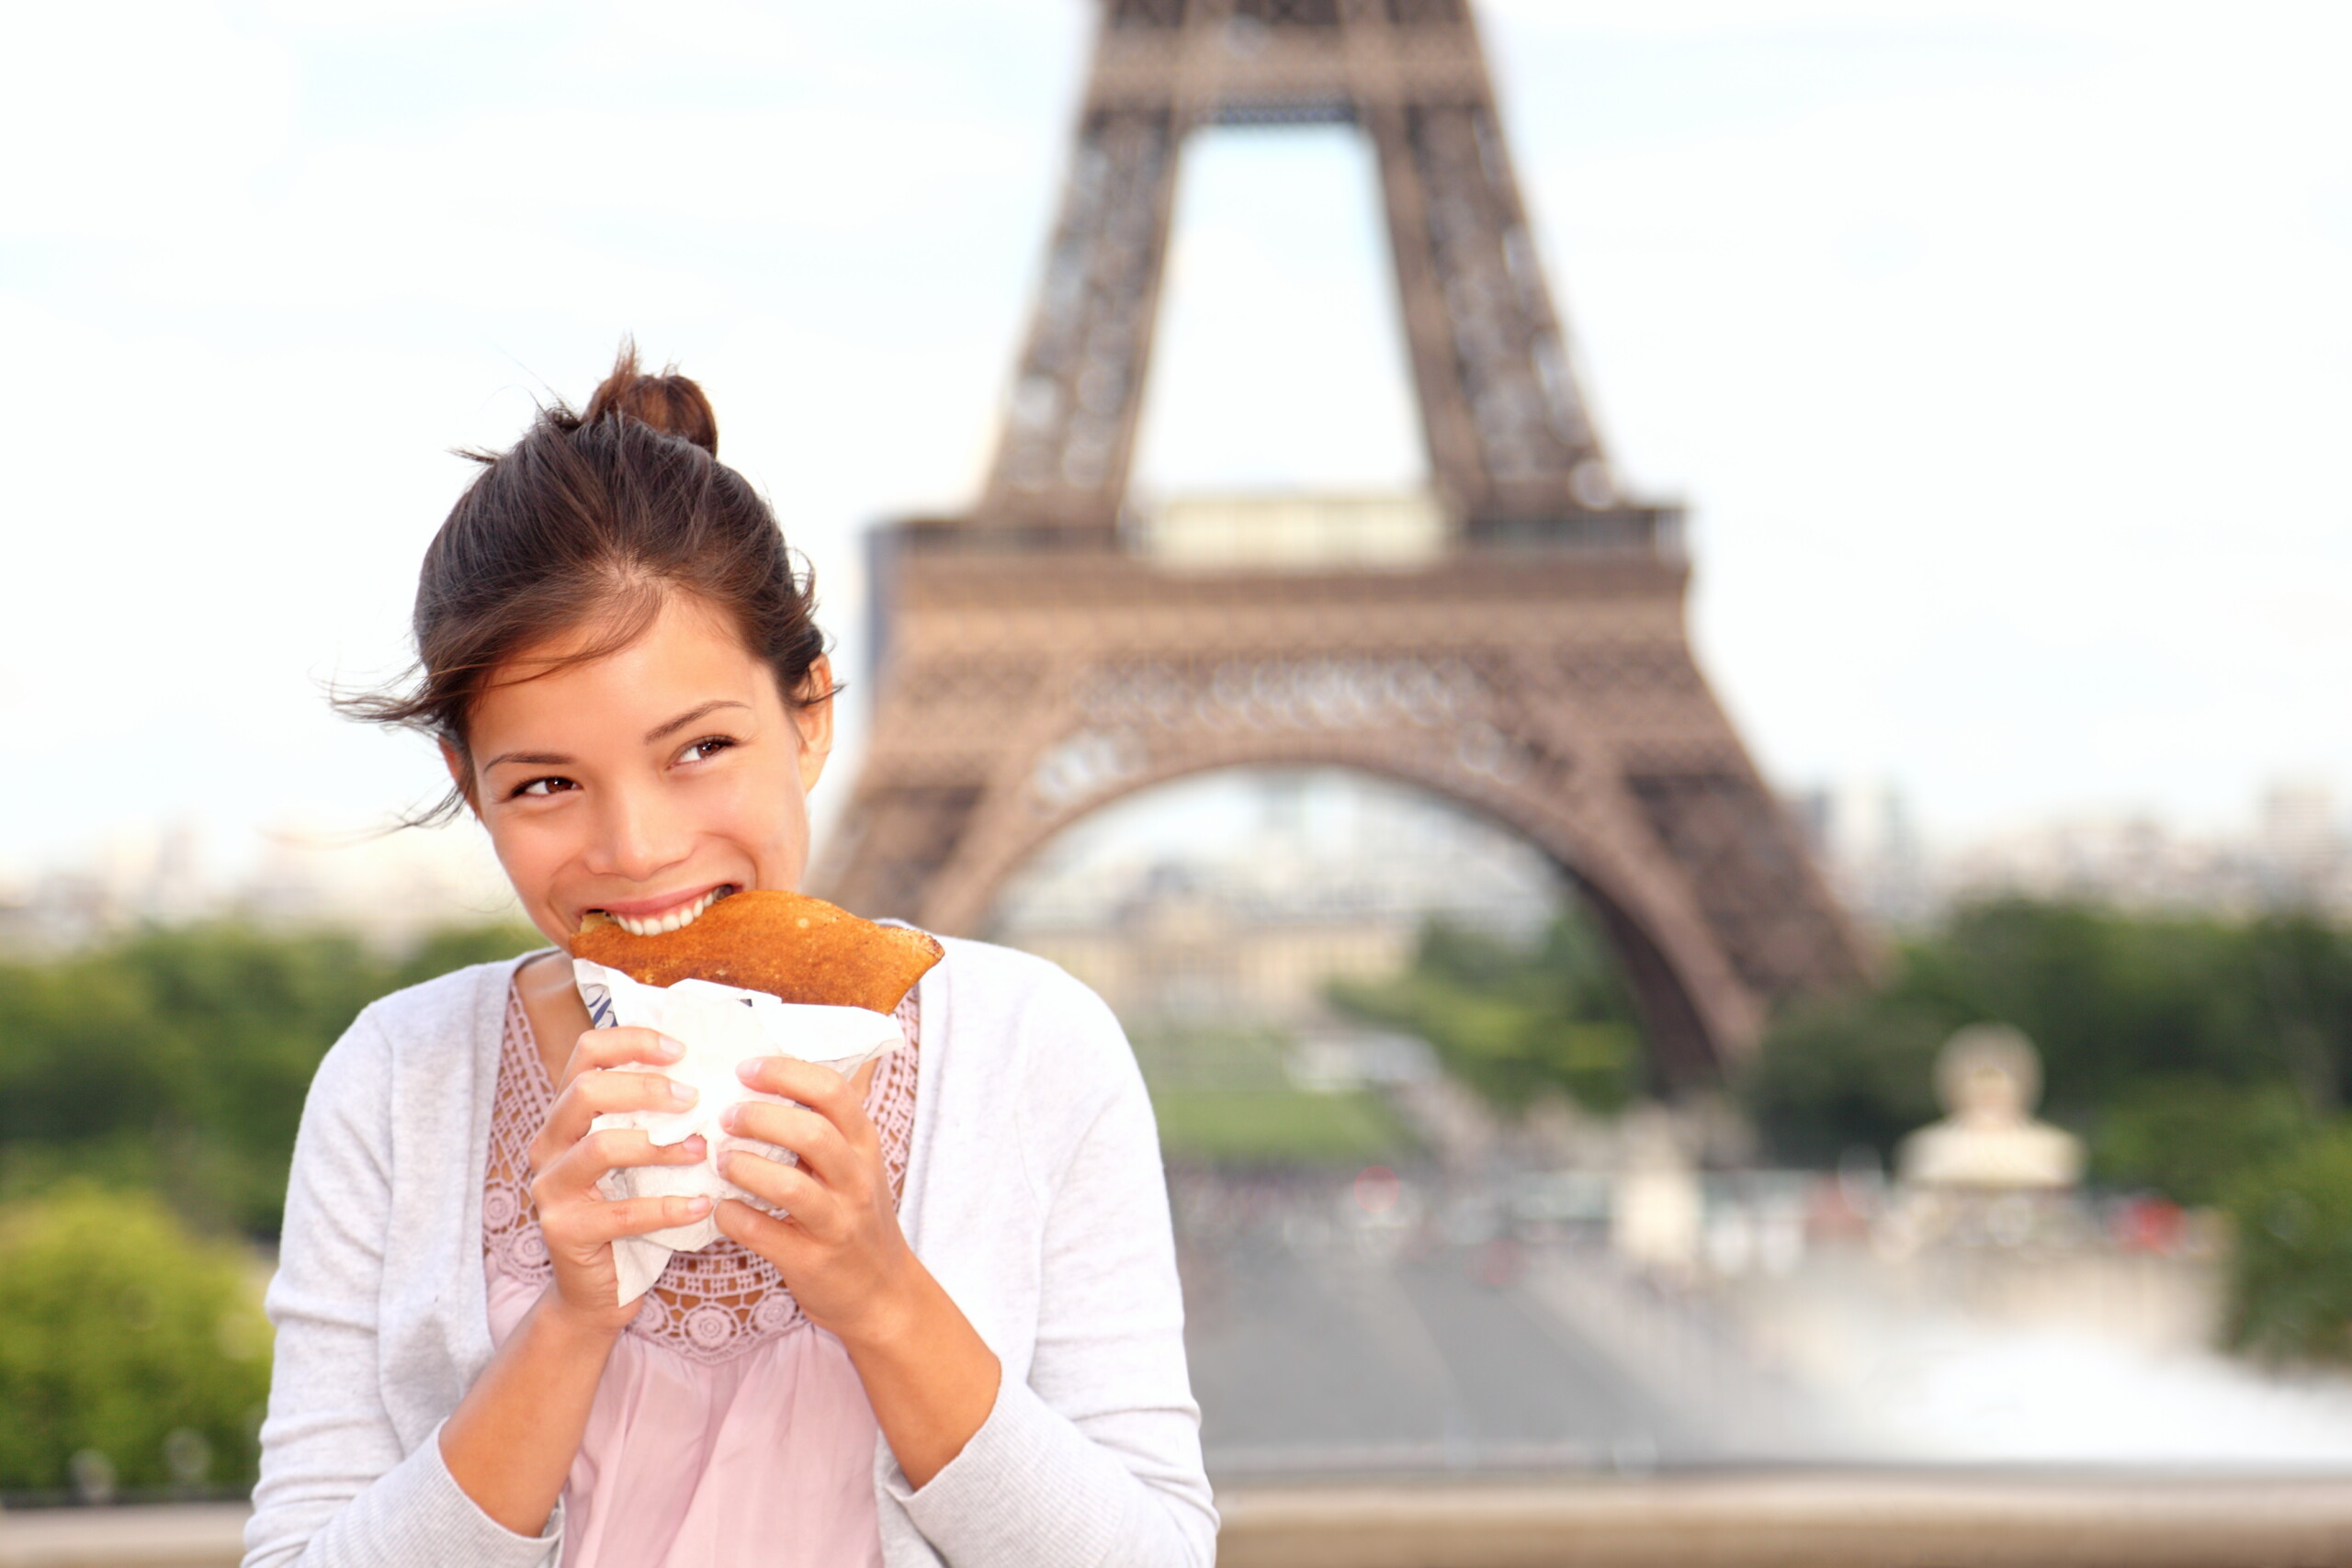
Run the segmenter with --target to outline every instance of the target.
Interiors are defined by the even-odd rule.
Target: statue
[[[1611,1190],[1611,1245],[1619,1257],[1647,1269],[1671,1277],[1687,1277],[1697,1261],[1703,1225],[1704,1203],[1700,1177],[1668,1113],[1655,1106],[1634,1111],[1623,1120],[1623,1163]]]
[[[1934,1072],[1939,1099],[1949,1115],[1908,1135],[1898,1150],[1898,1170],[1905,1186],[1954,1192],[2058,1191],[2076,1186],[2084,1167],[2083,1145],[2072,1134],[2030,1117],[2041,1089],[2040,1062],[2032,1045],[2022,1032],[2003,1024],[1976,1024],[1958,1031],[1939,1053]]]

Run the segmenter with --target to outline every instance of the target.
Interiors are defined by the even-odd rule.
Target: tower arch
[[[1399,759],[1391,747],[1357,742],[1306,749],[1261,733],[1221,748],[1192,750],[1148,764],[1097,772],[1077,791],[1058,780],[1051,798],[1040,798],[1018,829],[987,836],[994,852],[967,863],[958,880],[943,879],[938,918],[961,929],[980,929],[1006,892],[1051,844],[1121,804],[1183,782],[1234,771],[1311,765],[1397,784],[1458,809],[1529,847],[1559,873],[1600,926],[1636,1006],[1646,1043],[1660,1075],[1670,1083],[1689,1083],[1710,1077],[1724,1066],[1713,1054],[1723,1021],[1712,1032],[1700,1015],[1700,992],[1690,976],[1702,972],[1706,953],[1673,927],[1678,911],[1660,908],[1640,880],[1614,862],[1607,838],[1553,807],[1554,797],[1522,788],[1496,753],[1471,747],[1418,761]]]

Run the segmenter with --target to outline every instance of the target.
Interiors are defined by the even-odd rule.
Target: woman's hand
[[[914,1255],[899,1225],[876,1130],[863,1109],[863,1087],[815,1064],[771,1055],[744,1062],[738,1073],[751,1087],[799,1103],[747,1102],[735,1107],[725,1122],[730,1134],[791,1150],[800,1160],[796,1168],[741,1149],[722,1153],[722,1175],[788,1214],[780,1220],[736,1199],[724,1201],[717,1211],[719,1230],[775,1265],[808,1319],[839,1337],[852,1359],[886,1439],[910,1483],[920,1489],[955,1459],[989,1416],[998,1395],[1001,1364],[943,1287]]]
[[[591,1122],[601,1114],[639,1111],[676,1111],[693,1103],[695,1091],[657,1073],[612,1070],[625,1062],[663,1066],[683,1055],[677,1044],[649,1028],[592,1029],[582,1034],[564,1070],[561,1089],[529,1151],[531,1191],[554,1271],[553,1287],[542,1305],[616,1336],[637,1314],[638,1303],[620,1305],[612,1240],[695,1221],[709,1212],[709,1199],[669,1196],[608,1201],[595,1184],[607,1171],[627,1167],[692,1164],[705,1157],[706,1145],[699,1135],[668,1146],[654,1145],[642,1130],[591,1131]]]
[[[747,1086],[798,1103],[744,1102],[730,1109],[723,1122],[729,1134],[790,1150],[800,1161],[797,1168],[739,1148],[721,1152],[720,1175],[788,1214],[781,1220],[736,1199],[719,1205],[718,1227],[728,1235],[775,1265],[808,1318],[849,1343],[881,1333],[901,1323],[919,1278],[926,1278],[898,1223],[877,1130],[864,1110],[861,1086],[829,1067],[780,1055],[747,1059],[737,1070]]]
[[[591,1132],[590,1122],[605,1112],[681,1110],[694,1097],[658,1073],[612,1070],[627,1062],[659,1066],[678,1060],[680,1049],[652,1030],[617,1028],[582,1032],[561,1075],[559,1094],[528,1154],[539,1226],[553,1264],[553,1280],[499,1348],[440,1429],[441,1456],[460,1489],[503,1529],[526,1537],[540,1533],[573,1463],[612,1346],[639,1307],[620,1305],[612,1240],[690,1221],[707,1212],[708,1200],[668,1197],[608,1201],[595,1189],[601,1176],[621,1167],[688,1164],[704,1156],[699,1136],[668,1147],[655,1146],[641,1130]]]

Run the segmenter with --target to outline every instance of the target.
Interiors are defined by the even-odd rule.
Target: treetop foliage
[[[0,1195],[38,1191],[72,1174],[161,1191],[198,1225],[268,1237],[277,1232],[288,1156],[307,1088],[320,1058],[366,1004],[391,991],[474,962],[511,955],[538,943],[532,932],[506,926],[444,931],[407,957],[388,957],[339,932],[269,933],[226,921],[144,931],[114,944],[40,963],[0,963]]]
[[[2152,1188],[2187,1201],[2216,1201],[2232,1173],[2293,1141],[2306,1126],[2335,1111],[2352,1072],[2352,933],[2307,914],[2244,920],[2190,916],[2147,917],[2074,905],[2006,899],[1962,908],[1934,931],[1904,944],[1877,989],[1792,1010],[1780,1018],[1740,1079],[1743,1097],[1778,1158],[1826,1166],[1857,1145],[1889,1155],[1902,1135],[1942,1113],[1932,1095],[1932,1058],[1955,1029],[1978,1021],[2014,1024],[2031,1037],[2044,1062],[2043,1115],[2088,1137],[2098,1179]]]
[[[253,1260],[238,1247],[195,1240],[157,1198],[72,1181],[42,1198],[0,1205],[0,1488],[54,1492],[68,1485],[71,1455],[95,1453],[121,1485],[131,1489],[237,1482],[252,1477],[269,1371],[270,1328],[261,1313]]]
[[[1580,910],[1562,914],[1531,944],[1518,944],[1492,933],[1439,919],[1425,924],[1411,967],[1385,981],[1336,981],[1328,993],[1336,1007],[1357,1017],[1406,1031],[1429,1042],[1446,1068],[1499,1109],[1519,1111],[1547,1091],[1565,1092],[1590,1110],[1608,1112],[1625,1106],[1643,1083],[1644,1063],[1631,1003],[1600,937]]]

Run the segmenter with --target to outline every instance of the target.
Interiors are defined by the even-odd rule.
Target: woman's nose
[[[650,881],[665,868],[687,857],[692,837],[674,810],[667,809],[656,793],[617,789],[605,792],[589,865],[594,873],[636,882]]]

